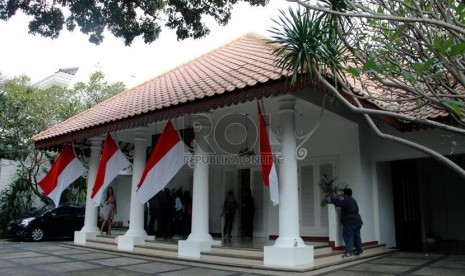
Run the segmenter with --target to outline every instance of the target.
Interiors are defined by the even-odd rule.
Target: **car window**
[[[39,209],[34,211],[35,212],[32,212],[31,216],[39,216],[50,210],[54,208],[54,205],[44,205],[43,207]]]
[[[84,215],[85,213],[85,208],[73,208],[73,214],[78,215]]]
[[[66,207],[62,207],[64,206],[60,207],[59,207],[54,210],[50,211],[53,213],[55,213],[55,215],[61,215],[70,214],[71,212],[70,208]]]

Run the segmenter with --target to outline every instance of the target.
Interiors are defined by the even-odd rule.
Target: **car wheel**
[[[31,239],[36,242],[43,240],[44,236],[44,232],[42,228],[38,227],[34,227],[31,232]]]

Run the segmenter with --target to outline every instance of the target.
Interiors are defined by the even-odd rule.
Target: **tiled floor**
[[[214,275],[223,276],[260,275],[269,275],[270,272],[251,271],[234,269],[229,267],[219,267],[201,266],[194,263],[161,261],[153,258],[116,252],[108,252],[76,247],[66,244],[52,241],[39,243],[6,241],[0,239],[0,275],[83,275],[87,276],[98,275],[160,275],[164,276],[173,275],[198,275],[205,276]],[[301,273],[292,273],[292,275],[314,275],[321,273],[328,275],[465,275],[465,255],[441,255],[437,254],[429,255],[402,252],[393,254],[342,268],[331,272],[324,271]],[[281,275],[291,275],[290,273],[281,273]]]

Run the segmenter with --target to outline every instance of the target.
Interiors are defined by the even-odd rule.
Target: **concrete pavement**
[[[105,251],[73,246],[71,242],[63,242],[49,241],[36,243],[32,242],[23,242],[0,240],[0,275],[84,275],[88,276],[97,275],[161,275],[166,276],[173,275],[230,276],[253,275],[281,275],[277,272],[269,271],[260,271],[208,265],[199,265],[194,262],[158,260],[154,258],[126,253]],[[339,275],[465,275],[465,255],[443,255],[435,254],[426,256],[425,254],[400,252],[378,258],[365,260],[344,265],[337,266],[337,270],[331,271],[327,269],[305,273],[291,273],[295,275],[314,275],[321,274],[334,276]]]

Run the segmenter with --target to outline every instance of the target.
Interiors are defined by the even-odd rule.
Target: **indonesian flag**
[[[38,184],[44,192],[54,203],[57,207],[59,204],[60,198],[63,191],[86,171],[86,169],[79,160],[80,159],[76,158],[70,146],[66,145],[61,153],[47,174]]]
[[[263,182],[270,190],[270,198],[274,205],[279,205],[279,194],[278,179],[276,171],[276,167],[274,163],[273,157],[273,153],[271,148],[270,141],[277,141],[272,132],[266,125],[259,103],[257,101],[258,110],[259,130],[260,152],[260,158],[262,169]],[[269,137],[268,132],[270,135]]]
[[[168,122],[151,154],[150,158],[143,173],[140,181],[137,187],[136,195],[141,204],[146,202],[166,186],[186,162],[188,160],[185,156],[190,156],[190,153],[182,140],[170,121]]]
[[[91,197],[92,201],[92,207],[96,207],[100,205],[101,199],[105,189],[112,181],[116,177],[120,171],[129,166],[130,164],[126,157],[118,147],[113,139],[108,133],[103,147],[102,154],[99,165],[95,181],[93,188]]]

